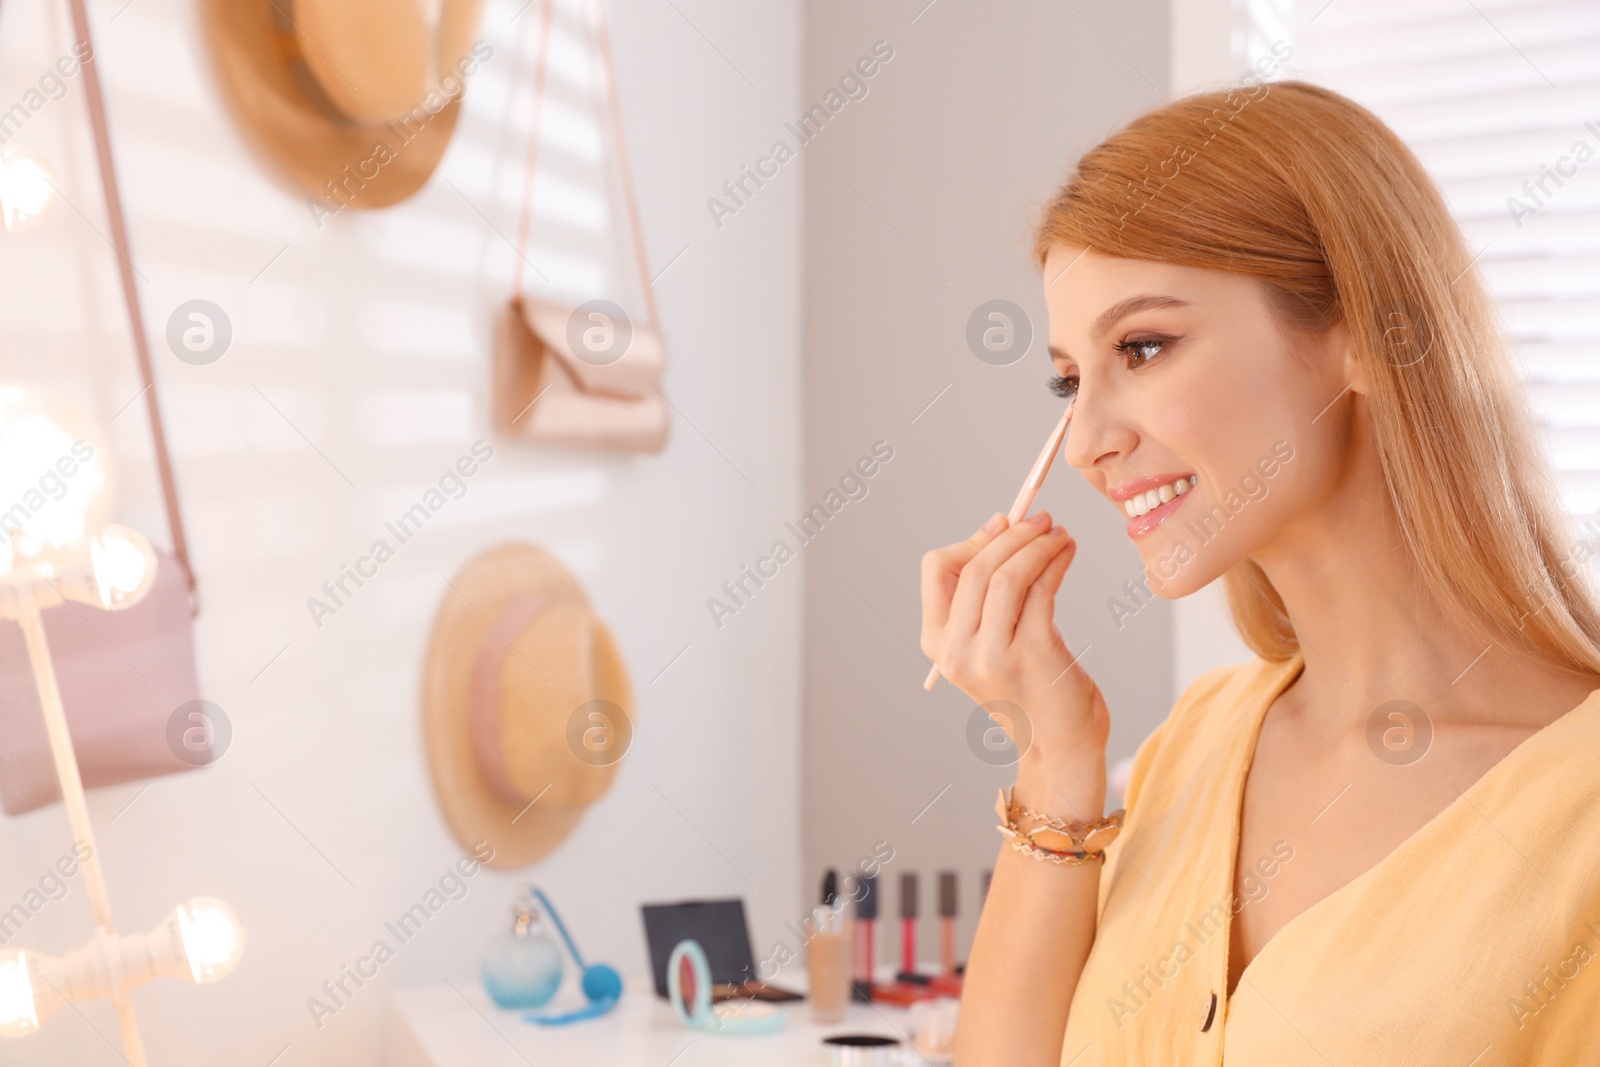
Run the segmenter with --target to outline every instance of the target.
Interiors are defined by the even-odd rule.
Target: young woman
[[[1185,98],[1144,116],[1088,153],[1050,204],[1037,233],[1058,394],[1076,399],[1063,456],[1128,519],[1152,591],[1172,600],[1222,578],[1237,628],[1258,659],[1211,671],[1192,684],[1135,755],[1120,834],[1100,853],[1048,833],[1004,841],[968,965],[956,1061],[962,1066],[1333,1063],[1453,1067],[1600,1062],[1600,631],[1588,548],[1561,514],[1490,304],[1442,198],[1410,151],[1373,114],[1329,90],[1289,81]],[[1103,814],[1110,708],[1053,623],[1055,595],[1076,552],[1072,537],[1043,513],[1008,528],[1004,517],[923,559],[923,651],[974,701],[1008,700],[1025,711],[1033,733],[1009,800],[1018,830],[1048,827],[1042,814],[1078,831]]]

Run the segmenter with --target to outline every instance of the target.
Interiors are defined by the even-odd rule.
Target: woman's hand
[[[1012,526],[998,513],[968,540],[926,553],[922,565],[922,651],[935,660],[942,675],[981,705],[1004,700],[1020,709],[1026,724],[1002,723],[1023,752],[1023,764],[1045,768],[1080,764],[1086,757],[1103,758],[1109,732],[1109,715],[1101,693],[1068,648],[1054,621],[1055,596],[1076,553],[1076,542],[1043,511]]]

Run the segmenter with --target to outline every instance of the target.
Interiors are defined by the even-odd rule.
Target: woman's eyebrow
[[[1133,314],[1145,311],[1169,308],[1191,306],[1191,302],[1173,296],[1161,294],[1143,294],[1122,300],[1108,308],[1095,318],[1090,327],[1089,334],[1091,338],[1099,338],[1109,331],[1123,319]],[[1053,359],[1072,361],[1070,355],[1056,346],[1050,345],[1048,350]]]

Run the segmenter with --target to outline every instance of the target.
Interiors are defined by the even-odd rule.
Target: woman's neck
[[[1538,658],[1511,649],[1510,642],[1491,642],[1477,636],[1425,586],[1402,541],[1396,513],[1374,448],[1358,446],[1350,463],[1320,502],[1291,523],[1256,559],[1280,596],[1299,639],[1306,667],[1294,687],[1293,702],[1305,711],[1309,722],[1335,736],[1364,728],[1373,710],[1389,700],[1406,699],[1425,709],[1435,723],[1486,722],[1541,726],[1580,703],[1600,681],[1559,669]]]

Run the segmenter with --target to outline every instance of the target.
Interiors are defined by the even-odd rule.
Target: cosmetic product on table
[[[675,946],[668,960],[668,998],[680,1020],[690,1029],[732,1036],[747,1036],[773,1033],[782,1028],[785,1019],[782,1010],[769,1003],[739,998],[713,1004],[711,968],[704,950],[695,940],[685,939]]]
[[[875,936],[875,924],[878,913],[877,875],[863,875],[860,879],[863,894],[857,899],[853,928],[853,942],[852,963],[854,975],[852,983],[852,999],[859,1002],[871,1002],[875,993],[873,988]]]
[[[714,1003],[732,999],[783,1002],[805,999],[803,994],[767,983],[758,976],[742,899],[735,898],[722,900],[698,900],[642,905],[641,909],[656,995],[668,998],[668,958],[678,943],[689,938],[695,941],[707,958],[711,974],[711,998]]]
[[[842,904],[837,893],[837,873],[830,868],[824,876],[820,906],[812,910],[814,931],[808,939],[806,949],[813,1022],[836,1024],[844,1019],[849,999],[849,959],[842,926]]]
[[[935,998],[941,995],[930,986],[931,977],[916,970],[916,938],[918,911],[918,879],[916,873],[906,872],[901,875],[900,888],[901,943],[902,947],[901,967],[892,983],[875,985],[873,989],[873,1001],[908,1006],[919,1001]]]
[[[948,1067],[954,1063],[955,1035],[959,1012],[959,1000],[941,996],[934,1000],[920,1002],[911,1006],[909,1016],[910,1043],[920,1065],[927,1067]]]
[[[917,972],[917,960],[918,878],[914,872],[906,872],[901,874],[900,885],[901,951],[901,969],[896,978],[900,981],[918,981],[921,977]]]
[[[563,963],[559,948],[546,932],[542,918],[528,886],[521,886],[513,909],[512,929],[495,937],[485,948],[480,967],[481,979],[486,991],[498,1006],[507,1009],[529,1009],[543,1007],[555,995],[563,977]]]
[[[901,1044],[898,1040],[885,1036],[869,1034],[840,1034],[823,1039],[823,1063],[833,1067],[897,1067],[903,1060]]]
[[[620,1000],[623,988],[620,974],[611,966],[599,963],[587,965],[554,906],[541,890],[534,886],[532,892],[551,920],[568,949],[581,976],[581,988],[589,1002],[585,1007],[559,1015],[537,1015],[530,1013],[523,1016],[524,1020],[547,1026],[560,1026],[604,1015],[612,1011]]]
[[[1076,398],[1068,401],[1066,408],[1038,457],[1007,515],[1008,525],[1013,525],[1026,516],[1065,438]],[[938,665],[934,664],[930,669],[922,687],[926,690],[934,690],[940,676]]]
[[[956,925],[958,913],[957,873],[952,871],[942,871],[939,876],[939,906],[941,941],[941,962],[940,973],[929,981],[930,987],[949,996],[959,997],[962,989],[962,978],[955,961],[956,941]]]
[[[957,914],[957,877],[955,872],[946,871],[940,872],[939,891],[939,909],[941,929],[941,974],[954,974],[955,938],[955,926]]]

